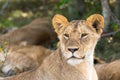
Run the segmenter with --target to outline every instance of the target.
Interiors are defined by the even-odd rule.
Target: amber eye
[[[64,38],[67,39],[69,38],[69,34],[64,34]]]
[[[82,35],[81,33],[81,38],[86,38],[88,34],[87,33],[83,33]]]

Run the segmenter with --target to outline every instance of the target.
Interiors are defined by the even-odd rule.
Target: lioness
[[[120,80],[120,60],[117,60],[109,63],[99,64],[95,65],[95,68],[97,72],[99,79],[100,80]]]
[[[25,43],[23,44],[33,45],[31,44],[36,45],[43,45],[51,40],[56,38],[57,36],[53,29],[51,27],[50,22],[48,18],[38,18],[34,20],[29,24],[20,28],[9,32],[3,35],[0,35],[0,42],[1,40],[3,41],[7,41],[11,44],[22,44]]]
[[[98,14],[91,15],[91,16],[86,19],[88,20],[76,20],[69,22],[68,21],[64,16],[58,14],[53,17],[52,22],[55,30],[58,35],[60,41],[59,46],[56,51],[55,51],[46,58],[41,65],[37,69],[22,73],[21,74],[10,77],[5,78],[1,78],[0,80],[98,80],[95,69],[94,70],[93,59],[93,55],[95,46],[102,32],[102,31],[104,24],[104,20],[102,16]]]

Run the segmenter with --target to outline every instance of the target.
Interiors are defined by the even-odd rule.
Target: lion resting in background
[[[9,76],[21,73],[22,72],[37,68],[39,65],[40,67],[40,65],[46,57],[50,55],[53,51],[41,46],[37,46],[29,45],[24,46],[20,45],[21,46],[16,45],[12,45],[8,51],[7,54],[6,58],[1,68],[3,73],[8,76]]]
[[[95,65],[96,70],[99,78],[99,80],[120,80],[120,60],[115,60],[117,61],[114,61],[110,63],[99,64]]]
[[[37,44],[43,45],[51,40],[56,38],[57,37],[55,32],[54,31],[51,27],[51,26],[50,22],[48,18],[40,18],[33,20],[31,23],[18,29],[11,31],[3,35],[0,35],[0,40],[4,41],[8,41],[9,44],[22,44],[25,43],[23,44],[33,45],[31,44],[36,45],[36,44],[39,45]]]
[[[53,17],[52,22],[55,30],[58,35],[58,37],[60,41],[59,46],[56,51],[55,51],[46,58],[44,60],[41,65],[37,68],[20,74],[13,76],[5,78],[0,78],[0,80],[98,80],[96,72],[94,68],[93,61],[94,49],[97,42],[101,35],[104,24],[104,20],[102,16],[98,14],[91,15],[91,16],[86,19],[88,20],[74,20],[70,22],[68,22],[68,20],[63,16],[58,14]]]

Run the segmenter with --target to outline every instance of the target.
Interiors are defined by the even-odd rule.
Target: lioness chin
[[[93,61],[93,57],[94,49],[99,37],[101,35],[104,24],[104,20],[102,16],[98,14],[91,15],[91,16],[86,19],[88,20],[74,20],[70,22],[68,22],[68,20],[63,16],[58,14],[53,17],[52,22],[55,30],[58,35],[58,37],[60,41],[59,46],[56,51],[55,51],[46,58],[43,62],[40,67],[39,67],[35,70],[33,70],[19,74],[20,75],[11,76],[13,77],[1,78],[0,80],[98,80],[96,72],[94,68]]]

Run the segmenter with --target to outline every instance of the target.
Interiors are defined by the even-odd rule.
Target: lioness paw
[[[21,69],[13,65],[7,65],[2,67],[2,71],[6,76],[10,76],[18,74],[24,71],[24,69]]]

